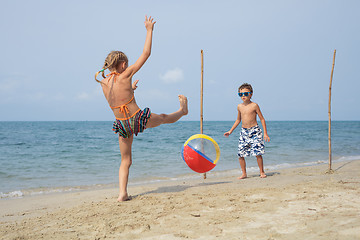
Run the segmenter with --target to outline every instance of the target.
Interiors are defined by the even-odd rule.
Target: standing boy
[[[260,170],[260,177],[265,178],[266,176],[263,165],[263,160],[262,155],[265,153],[264,148],[264,140],[268,142],[271,141],[267,133],[266,124],[265,120],[260,110],[259,105],[251,101],[251,99],[253,92],[252,86],[247,83],[243,83],[239,88],[238,93],[244,103],[237,105],[238,114],[237,119],[230,130],[223,135],[228,137],[242,121],[242,128],[240,133],[238,151],[239,160],[242,171],[242,176],[238,179],[243,179],[247,177],[245,157],[251,155],[256,156],[258,165]],[[257,122],[257,114],[261,122],[263,128],[264,134],[263,133]]]

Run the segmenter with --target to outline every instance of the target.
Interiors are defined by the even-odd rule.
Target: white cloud
[[[11,92],[17,89],[20,85],[19,81],[11,79],[5,79],[0,81],[0,91],[3,92]]]
[[[61,101],[66,99],[66,96],[62,93],[57,93],[53,95],[52,98],[57,101]]]
[[[169,100],[170,97],[168,93],[158,89],[149,89],[145,90],[136,90],[135,94],[135,98],[139,100],[140,101],[149,101],[153,100],[160,101],[165,101]]]
[[[90,99],[90,95],[88,93],[84,92],[81,93],[77,95],[77,99],[82,100],[86,100]]]
[[[94,99],[103,98],[103,94],[101,90],[101,89],[98,88],[94,89],[95,90],[85,92],[81,92],[76,95],[76,99],[84,101],[90,100]]]
[[[168,70],[165,74],[161,74],[160,77],[161,80],[166,83],[175,83],[180,82],[184,79],[183,74],[183,73],[182,69],[178,68],[174,68],[176,69]]]

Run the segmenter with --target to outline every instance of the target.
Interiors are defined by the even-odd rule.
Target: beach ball
[[[192,170],[199,173],[204,173],[209,171],[215,167],[220,156],[220,149],[218,145],[215,140],[208,136],[204,134],[197,134],[192,136],[185,142],[181,152],[182,158],[188,166]]]

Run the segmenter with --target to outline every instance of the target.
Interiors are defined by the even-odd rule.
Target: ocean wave
[[[0,192],[0,198],[19,198],[23,197],[24,193],[23,195],[23,192],[19,191],[15,191],[7,193]]]
[[[3,142],[5,143],[0,143],[0,146],[5,146],[3,147],[10,146],[20,146],[28,144],[24,142],[7,143]]]
[[[101,189],[112,187],[113,187],[113,184],[96,184],[94,185],[73,186],[69,187],[40,188],[30,189],[18,190],[5,193],[1,192],[0,193],[0,199],[7,199],[22,198],[30,196],[61,193],[71,192],[84,191],[86,190]]]
[[[334,162],[350,161],[356,160],[360,160],[360,156],[341,156],[343,157],[339,157],[334,160]]]

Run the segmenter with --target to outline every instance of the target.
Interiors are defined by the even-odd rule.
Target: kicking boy
[[[267,133],[266,124],[265,120],[260,110],[259,105],[251,101],[251,99],[253,92],[252,86],[246,82],[239,87],[238,93],[244,103],[237,105],[238,114],[237,119],[230,130],[223,135],[228,137],[242,121],[242,128],[240,133],[238,151],[239,160],[242,171],[242,176],[237,179],[243,179],[247,177],[246,168],[245,156],[256,156],[258,165],[260,170],[260,177],[265,178],[266,176],[263,165],[263,160],[262,155],[265,153],[264,148],[264,140],[268,142],[271,141]],[[262,125],[264,133],[263,135],[262,131],[257,122],[257,115],[258,115]]]

